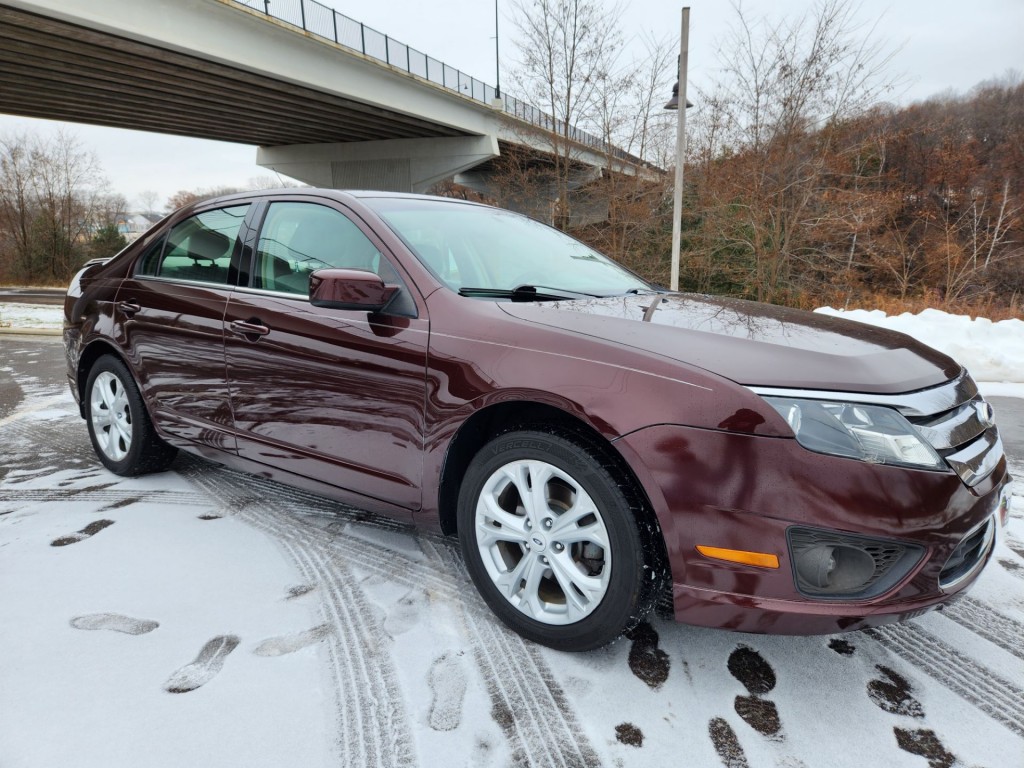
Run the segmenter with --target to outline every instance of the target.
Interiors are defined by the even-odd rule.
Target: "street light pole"
[[[500,78],[500,66],[499,43],[499,15],[498,0],[495,0],[495,45],[496,67],[496,80],[495,99],[501,99]]]
[[[682,10],[680,54],[678,64],[678,86],[679,86],[677,111],[678,115],[676,150],[676,161],[673,212],[673,224],[670,289],[677,292],[679,285],[682,202],[684,173],[687,75],[689,14],[691,9],[685,6]]]

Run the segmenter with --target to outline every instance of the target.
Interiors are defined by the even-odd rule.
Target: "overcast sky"
[[[905,84],[892,100],[905,103],[948,91],[963,93],[981,81],[1024,68],[1024,0],[977,0],[967,3],[944,0],[862,0],[856,17],[869,27],[877,23],[879,33],[896,52],[890,65],[892,76],[902,76]],[[229,185],[245,186],[250,179],[271,174],[255,164],[255,147],[81,125],[65,126],[97,154],[114,191],[122,193],[137,207],[144,190],[156,191],[159,207],[177,190]],[[491,0],[387,0],[373,4],[351,0],[321,0],[345,14],[493,85],[495,81],[494,21],[496,8]],[[736,18],[728,0],[691,0],[689,79],[692,87],[706,82],[716,69],[718,44]],[[682,2],[667,0],[629,0],[623,20],[623,35],[638,49],[644,33],[678,40]],[[801,14],[814,7],[810,0],[746,0],[744,10],[750,17]],[[513,66],[516,28],[507,15],[510,0],[499,0],[502,71]],[[0,115],[0,134],[15,131],[52,131],[62,124]]]

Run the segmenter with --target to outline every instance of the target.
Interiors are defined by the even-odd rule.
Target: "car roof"
[[[178,209],[171,214],[175,218],[190,215],[195,212],[217,207],[231,202],[283,196],[318,198],[329,198],[352,205],[365,200],[378,199],[400,199],[440,201],[456,204],[492,208],[487,204],[463,199],[431,195],[377,190],[346,190],[317,187],[285,187],[272,189],[263,189],[239,192],[197,200]]]

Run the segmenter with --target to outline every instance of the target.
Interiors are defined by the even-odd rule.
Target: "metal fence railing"
[[[495,88],[314,0],[231,0],[234,2],[296,27],[475,100],[491,105],[496,97]],[[556,118],[512,96],[501,94],[504,112],[536,127],[561,134],[563,127]],[[571,140],[622,160],[641,165],[650,166],[647,162],[578,127],[572,126],[568,133]]]

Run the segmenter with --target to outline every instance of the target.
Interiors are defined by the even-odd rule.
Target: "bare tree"
[[[721,76],[710,85],[698,90],[703,110],[696,116],[699,125],[691,145],[692,159],[700,166],[699,179],[704,254],[731,260],[749,294],[763,301],[779,300],[800,289],[793,276],[831,268],[830,261],[843,265],[851,232],[847,221],[826,203],[830,188],[834,188],[837,159],[857,153],[857,147],[842,143],[853,135],[843,129],[846,122],[864,113],[891,84],[883,75],[889,56],[871,28],[860,27],[853,21],[853,6],[846,0],[827,0],[803,17],[776,22],[751,19],[739,5],[735,5],[737,23],[729,38],[721,44]]]
[[[536,133],[553,155],[553,177],[556,194],[555,223],[564,229],[570,221],[569,192],[577,144],[574,135],[575,128],[590,123],[601,84],[609,78],[622,48],[622,38],[617,26],[622,10],[619,4],[607,6],[598,0],[513,0],[514,19],[522,35],[518,43],[519,62],[511,78],[525,98],[554,118],[549,130]]]
[[[672,136],[670,122],[661,118],[675,64],[674,41],[649,37],[644,40],[644,52],[619,65],[619,69],[601,78],[595,91],[593,121],[604,144],[603,174],[601,180],[589,186],[591,209],[607,211],[602,220],[590,220],[584,228],[573,230],[609,255],[656,282],[665,283],[669,240],[664,235],[671,230],[671,207],[667,206],[670,176],[658,167],[622,160],[619,150],[641,157],[657,154],[667,166],[665,150]]]
[[[138,194],[138,200],[141,207],[141,212],[146,213],[154,213],[157,209],[157,202],[159,198],[159,193],[154,190],[145,190]]]
[[[165,205],[165,209],[170,212],[195,202],[209,198],[246,191],[240,187],[228,186],[200,188],[192,190],[180,190],[172,195],[167,201]]]
[[[77,138],[60,131],[50,139],[19,135],[0,138],[0,227],[6,235],[7,246],[3,255],[7,272],[17,279],[50,283],[64,282],[87,255],[87,245],[97,228],[101,212],[108,203],[108,190],[96,156],[83,148]]]
[[[944,288],[944,299],[948,306],[954,304],[973,288],[977,290],[984,287],[986,272],[995,264],[1020,257],[1023,249],[1009,247],[1017,244],[1008,237],[1020,214],[1021,207],[1010,202],[1009,179],[1004,182],[999,198],[994,200],[976,190],[967,202],[958,208],[948,204],[944,205],[938,224],[939,235],[936,250],[941,271],[940,280]]]

